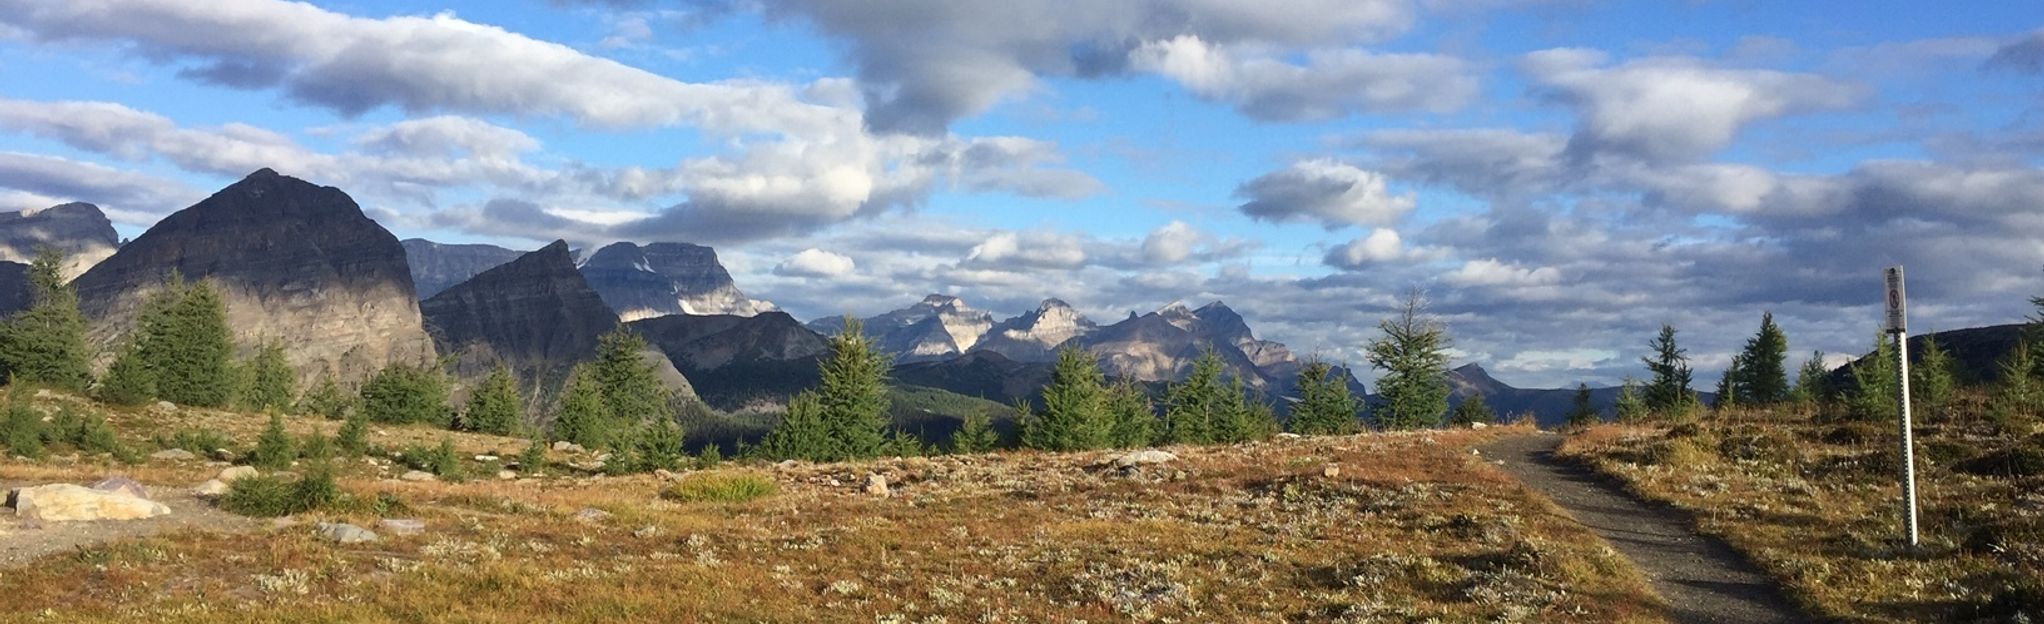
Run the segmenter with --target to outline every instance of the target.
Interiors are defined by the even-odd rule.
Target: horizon
[[[806,321],[847,312],[865,318],[943,293],[1003,319],[1057,297],[1101,323],[1182,301],[1230,301],[1261,338],[1350,363],[1405,288],[1426,288],[1455,338],[1455,358],[1526,389],[1617,385],[1663,321],[1675,325],[1705,389],[1769,310],[1789,334],[1792,361],[1818,348],[1839,359],[1866,352],[1879,325],[1882,267],[1907,264],[1918,333],[2017,322],[2044,282],[2044,23],[2026,3],[1981,3],[1960,14],[1913,3],[1867,4],[1848,14],[1805,7],[1720,3],[1662,7],[1435,1],[1329,2],[1285,16],[1229,4],[1112,6],[864,4],[855,9],[782,0],[708,8],[645,2],[448,3],[72,2],[59,6],[0,0],[0,77],[13,87],[0,96],[0,211],[84,201],[106,208],[124,239],[261,166],[347,192],[399,239],[495,244],[526,252],[558,237],[587,252],[614,240],[710,244],[744,291]],[[924,37],[902,46],[891,29],[905,23]]]

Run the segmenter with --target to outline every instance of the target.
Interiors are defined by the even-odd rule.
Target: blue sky
[[[101,204],[128,235],[260,166],[345,189],[398,236],[535,248],[548,241],[685,240],[716,245],[746,291],[804,317],[876,313],[943,291],[1006,317],[1058,296],[1103,321],[1178,301],[1228,300],[1265,336],[1330,359],[1353,360],[1400,292],[1423,288],[1457,337],[1458,354],[1523,387],[1612,382],[1637,373],[1636,358],[1659,323],[1676,324],[1709,381],[1766,310],[1782,321],[1798,351],[1859,352],[1871,341],[1881,265],[1910,264],[1919,328],[2014,322],[2044,278],[2044,11],[2033,2],[1918,3],[1642,2],[1435,0],[1170,1],[1134,3],[890,0],[371,2],[0,0],[0,209],[31,209],[73,199]]]

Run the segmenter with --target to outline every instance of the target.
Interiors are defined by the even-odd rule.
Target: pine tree
[[[45,435],[45,425],[42,421],[42,416],[30,407],[26,398],[27,393],[17,388],[9,391],[4,415],[0,415],[0,445],[4,445],[12,454],[32,459],[41,458],[44,452],[43,439]]]
[[[612,415],[628,427],[659,418],[672,417],[668,405],[670,394],[658,378],[655,368],[643,355],[647,347],[645,340],[626,326],[621,325],[599,338],[598,348],[590,370]]]
[[[1144,389],[1131,381],[1124,381],[1114,385],[1107,390],[1107,407],[1112,423],[1109,445],[1116,448],[1130,448],[1150,445],[1157,438],[1158,418],[1150,397]]]
[[[1060,349],[1050,382],[1041,390],[1045,408],[1023,424],[1022,443],[1029,448],[1059,451],[1096,449],[1108,446],[1113,424],[1102,374],[1092,354],[1075,347]]]
[[[36,383],[74,391],[83,391],[91,382],[91,350],[86,341],[86,321],[79,310],[76,293],[62,278],[63,253],[49,248],[40,251],[28,270],[32,299],[31,306],[0,323],[0,374],[10,381]]]
[[[350,456],[359,456],[369,451],[368,434],[369,422],[367,416],[361,413],[356,413],[348,416],[337,433],[335,441],[335,446],[344,453]]]
[[[1926,420],[1942,418],[1956,391],[1955,366],[1952,356],[1941,347],[1933,336],[1925,336],[1920,360],[1911,368],[1911,391],[1915,409],[1925,416]]]
[[[1762,406],[1774,405],[1788,400],[1790,389],[1786,371],[1787,337],[1774,322],[1770,311],[1763,314],[1763,322],[1757,334],[1749,340],[1740,356],[1740,377],[1737,381],[1739,403]]]
[[[820,365],[822,381],[815,397],[831,433],[831,438],[844,458],[867,458],[879,455],[886,443],[885,431],[891,422],[889,411],[891,400],[888,384],[889,358],[877,349],[858,321],[847,318],[845,330],[830,338],[830,357]]]
[[[1300,399],[1292,408],[1288,428],[1294,433],[1305,435],[1341,435],[1353,433],[1358,429],[1357,413],[1359,407],[1346,382],[1346,371],[1338,371],[1326,363],[1317,360],[1308,362],[1301,370],[1297,383]]]
[[[1615,416],[1619,422],[1636,422],[1645,418],[1650,411],[1643,398],[1639,383],[1628,376],[1622,385],[1614,406]]]
[[[2019,338],[2014,348],[2010,350],[1998,364],[2000,383],[1990,402],[1990,418],[2005,431],[2017,431],[2023,429],[2044,410],[2044,393],[2034,373],[2038,366],[2027,338]]]
[[[353,398],[343,391],[333,375],[329,372],[323,374],[319,383],[305,393],[300,399],[295,411],[302,414],[319,416],[332,420],[339,420],[347,417]]]
[[[723,463],[723,456],[719,445],[713,443],[704,446],[696,458],[695,463],[696,468],[702,470],[712,470],[717,468]]]
[[[1185,380],[1169,385],[1166,396],[1164,440],[1170,443],[1189,444],[1203,444],[1215,441],[1216,429],[1215,416],[1222,408],[1220,402],[1225,391],[1221,384],[1223,366],[1217,354],[1208,348],[1194,363],[1192,371]]]
[[[492,371],[470,396],[465,407],[462,421],[465,429],[495,435],[511,435],[522,427],[523,419],[516,383],[508,369],[500,366]]]
[[[601,448],[614,449],[622,438],[620,420],[611,412],[600,382],[588,363],[574,367],[560,402],[552,433],[555,440],[563,440],[591,449]]]
[[[992,429],[990,416],[983,410],[975,410],[964,417],[962,424],[952,437],[952,453],[957,454],[976,454],[988,452],[998,445],[998,434]]]
[[[1722,374],[1714,392],[1715,396],[1712,408],[1719,411],[1723,411],[1738,405],[1743,391],[1740,384],[1742,361],[1742,356],[1735,355]]]
[[[1408,294],[1396,317],[1382,321],[1378,327],[1385,335],[1371,342],[1366,350],[1368,360],[1375,369],[1385,372],[1377,383],[1381,404],[1372,408],[1379,426],[1387,430],[1410,429],[1438,425],[1448,409],[1447,399],[1450,391],[1446,378],[1448,361],[1447,349],[1449,342],[1446,330],[1425,313],[1426,301],[1416,290]]]
[[[641,470],[663,469],[672,470],[680,468],[682,461],[687,455],[684,447],[684,431],[672,418],[658,417],[642,426],[636,438],[634,452]]]
[[[1807,408],[1815,408],[1830,402],[1833,394],[1830,379],[1829,370],[1824,363],[1824,355],[1822,351],[1814,351],[1809,359],[1805,361],[1799,369],[1795,388],[1792,394],[1792,400]]]
[[[140,357],[152,375],[156,397],[176,403],[204,407],[221,407],[231,399],[235,388],[232,354],[233,347],[224,304],[218,291],[208,282],[186,283],[174,273],[169,283],[145,304],[138,328]]]
[[[826,417],[824,408],[816,393],[805,391],[792,398],[781,420],[758,445],[751,448],[751,453],[761,458],[771,460],[799,459],[818,462],[836,461],[846,458],[848,454],[842,447]]]
[[[271,471],[287,469],[297,456],[295,445],[285,429],[281,415],[272,414],[267,428],[259,437],[257,445],[250,457],[250,463],[260,469]]]
[[[1652,375],[1644,390],[1642,400],[1649,411],[1664,414],[1675,414],[1689,409],[1695,393],[1691,388],[1693,374],[1687,363],[1686,351],[1678,346],[1675,338],[1676,330],[1670,325],[1664,324],[1656,338],[1650,342],[1649,348],[1653,355],[1641,359]]]
[[[1585,427],[1600,422],[1602,419],[1598,409],[1594,406],[1592,392],[1586,383],[1580,383],[1574,395],[1572,408],[1568,415],[1568,425],[1572,427]]]
[[[1238,376],[1231,376],[1230,384],[1214,404],[1218,406],[1211,420],[1214,424],[1213,438],[1216,443],[1237,443],[1267,439],[1277,429],[1274,416],[1261,401],[1250,402],[1243,380]]]
[[[1870,355],[1852,368],[1853,390],[1850,400],[1850,408],[1854,416],[1869,420],[1891,420],[1899,416],[1897,380],[1898,363],[1892,342],[1880,334],[1876,334],[1875,348]]]
[[[154,376],[141,356],[134,339],[130,338],[120,349],[93,393],[100,401],[117,405],[139,405],[155,397]]]
[[[536,475],[543,474],[546,459],[547,445],[544,437],[535,435],[530,441],[528,445],[519,457],[519,469],[528,475]]]
[[[453,421],[447,395],[446,380],[437,368],[425,368],[402,363],[393,363],[383,369],[362,386],[359,399],[362,412],[373,422],[398,424],[423,423],[443,427],[451,426]]]
[[[1479,423],[1490,424],[1496,421],[1496,415],[1482,393],[1472,393],[1453,409],[1449,425],[1454,426],[1469,426]]]
[[[263,344],[247,367],[249,385],[243,395],[243,404],[252,411],[263,411],[273,409],[281,411],[290,409],[295,399],[297,382],[296,374],[287,360],[281,343],[273,341]]]
[[[929,454],[929,449],[917,436],[905,430],[897,428],[889,432],[881,456],[902,457],[919,457]]]

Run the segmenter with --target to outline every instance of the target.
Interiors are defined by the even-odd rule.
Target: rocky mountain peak
[[[749,298],[737,288],[730,274],[721,264],[714,249],[706,246],[676,242],[658,242],[641,246],[631,242],[616,242],[601,248],[584,262],[581,269],[590,284],[623,319],[628,320],[671,314],[726,314],[748,316],[775,309],[773,303]]]
[[[447,288],[522,255],[517,251],[489,244],[446,244],[416,238],[401,240],[419,299],[429,298]]]
[[[538,366],[545,369],[574,363],[593,352],[598,337],[619,321],[577,270],[567,242],[558,241],[485,271],[420,303],[427,326],[443,349],[483,366],[505,360],[516,368]]]
[[[118,235],[110,221],[98,207],[92,204],[73,202],[45,208],[0,213],[0,261],[30,263],[43,247],[53,248],[66,253],[63,273],[66,278],[74,278],[114,253],[119,243]]]

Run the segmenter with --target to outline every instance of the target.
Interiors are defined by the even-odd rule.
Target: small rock
[[[1175,454],[1165,451],[1153,449],[1147,449],[1119,456],[1112,461],[1113,465],[1119,468],[1130,468],[1141,465],[1165,463],[1179,459]]]
[[[1480,456],[1481,454],[1480,450],[1472,448],[1470,450],[1470,454]]]
[[[224,495],[230,490],[230,486],[226,483],[217,479],[213,479],[205,482],[194,488],[194,495],[203,498],[216,498]]]
[[[16,490],[11,497],[18,517],[37,522],[59,522],[105,520],[128,520],[143,519],[170,514],[171,510],[161,503],[119,492],[103,491],[72,484],[51,484]]]
[[[226,484],[230,484],[242,478],[258,476],[260,471],[251,466],[231,466],[221,471],[214,479]]]
[[[175,411],[177,406],[173,403],[168,401],[158,401],[154,406],[157,410],[166,411]]]
[[[779,469],[790,469],[799,466],[800,461],[792,459],[784,460],[775,464],[775,467]]]
[[[583,508],[574,514],[574,518],[579,521],[587,523],[596,523],[613,516],[610,512],[594,508]]]
[[[648,525],[638,529],[633,532],[634,536],[642,539],[656,536],[660,532],[657,526]]]
[[[421,482],[436,481],[438,477],[431,473],[417,470],[409,470],[399,476],[399,479],[404,481]]]
[[[568,452],[581,452],[585,449],[577,444],[563,440],[554,442],[551,448],[555,451]]]
[[[315,534],[323,539],[341,544],[348,544],[374,542],[378,540],[378,535],[367,529],[352,524],[342,523],[320,523],[315,530]]]
[[[34,398],[41,399],[47,399],[55,397],[55,393],[47,389],[39,389],[34,393]]]
[[[1324,478],[1338,478],[1341,472],[1339,465],[1329,465],[1324,468],[1322,473]]]
[[[422,520],[414,519],[383,519],[378,522],[377,527],[393,535],[404,536],[419,534],[425,530],[425,525]]]
[[[658,479],[666,481],[674,481],[679,479],[679,475],[671,471],[664,469],[655,469],[654,474]]]
[[[478,462],[495,462],[501,458],[497,455],[483,454],[473,456],[474,460]]]
[[[233,462],[236,458],[235,454],[229,449],[222,448],[213,450],[212,456],[215,460],[225,462]]]
[[[869,495],[886,497],[890,494],[888,482],[884,476],[876,473],[868,476],[864,491]]]
[[[91,489],[107,492],[123,494],[144,499],[149,499],[148,491],[142,484],[128,477],[114,476],[100,480],[91,485]]]
[[[518,476],[516,472],[509,470],[498,470],[495,475],[498,480],[514,480]]]
[[[197,456],[189,451],[182,449],[167,449],[150,454],[151,459],[170,461],[187,461],[197,459]]]
[[[1490,426],[1488,423],[1480,422],[1472,422],[1470,426],[1473,429],[1484,429]]]
[[[1287,432],[1282,432],[1275,435],[1275,439],[1286,440],[1295,440],[1300,439],[1304,436],[1295,433]]]

